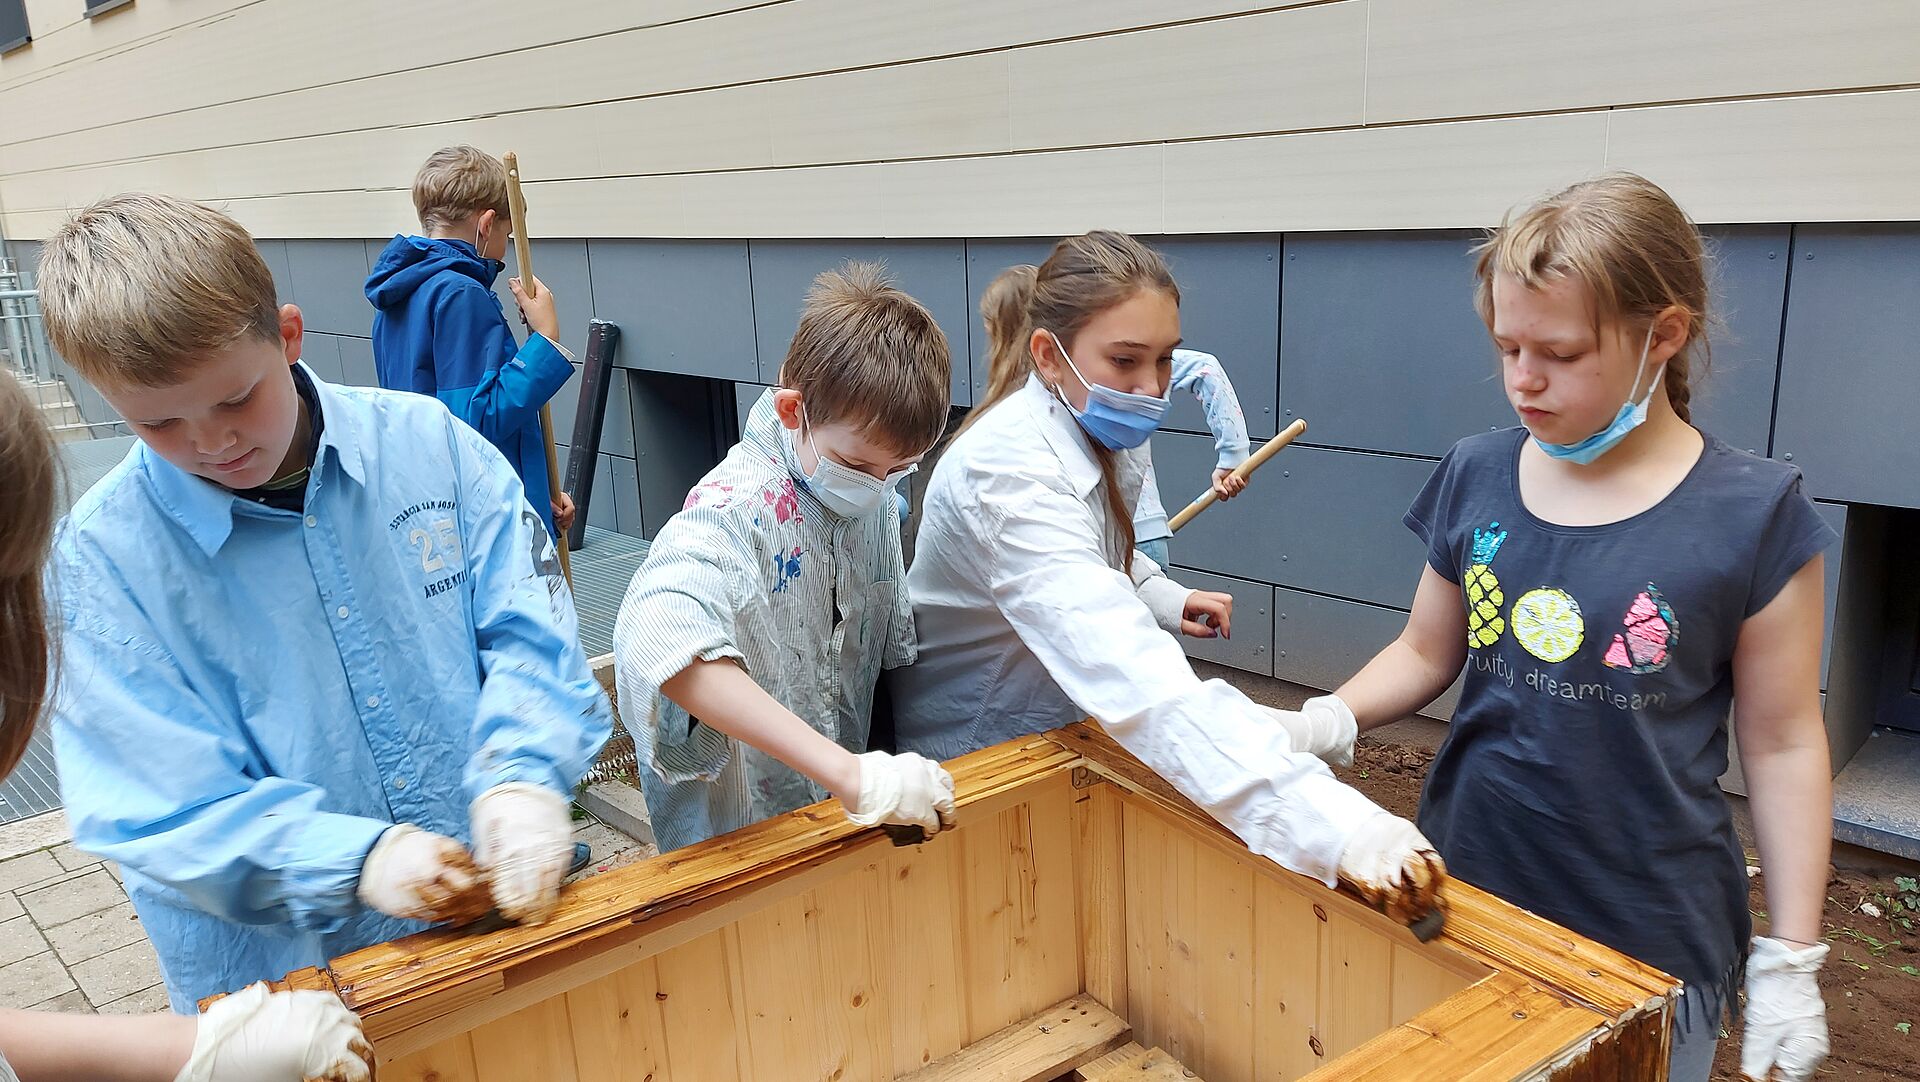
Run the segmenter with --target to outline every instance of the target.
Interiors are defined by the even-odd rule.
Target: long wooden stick
[[[1307,429],[1305,418],[1296,420],[1274,438],[1257,450],[1244,462],[1231,472],[1231,476],[1246,478],[1280,450],[1292,442]],[[1210,487],[1207,491],[1172,518],[1169,523],[1171,531],[1177,531],[1217,500],[1216,492]]]
[[[530,248],[525,221],[525,206],[516,154],[509,150],[503,158],[508,178],[509,206],[522,288],[529,297],[536,296],[538,286],[533,274]],[[542,404],[540,414],[548,476],[550,503],[559,504],[562,490],[549,404]],[[570,588],[572,583],[569,548],[565,531],[556,530],[556,545],[563,574]]]

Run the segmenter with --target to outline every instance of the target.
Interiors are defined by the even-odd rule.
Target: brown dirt
[[[1832,1055],[1815,1077],[1822,1079],[1920,1080],[1920,1034],[1910,1035],[1895,1027],[1910,1023],[1920,1026],[1920,911],[1920,890],[1903,891],[1896,875],[1833,868],[1830,875],[1823,930],[1833,949],[1819,979],[1828,1007]],[[1422,748],[1368,741],[1360,742],[1353,768],[1336,773],[1394,814],[1413,816],[1432,752]],[[1712,1073],[1713,1082],[1738,1082],[1739,1027],[1737,1023],[1727,1026]],[[1758,931],[1765,929],[1764,875],[1752,877],[1749,902]],[[1896,909],[1896,902],[1904,893],[1912,899],[1912,909]],[[1861,908],[1863,902],[1877,907],[1881,915],[1875,918]],[[1896,923],[1904,915],[1913,921],[1912,930]],[[1753,851],[1748,851],[1749,865],[1758,863]]]

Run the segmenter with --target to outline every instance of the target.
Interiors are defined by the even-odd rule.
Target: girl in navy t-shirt
[[[1709,290],[1699,232],[1663,190],[1638,176],[1614,175],[1573,186],[1507,221],[1480,250],[1476,303],[1501,354],[1504,388],[1524,427],[1469,437],[1451,450],[1405,517],[1429,552],[1406,630],[1336,694],[1306,703],[1305,722],[1352,732],[1396,720],[1430,703],[1464,671],[1463,696],[1430,772],[1417,821],[1455,875],[1680,977],[1687,986],[1674,1036],[1673,1079],[1707,1079],[1720,1015],[1745,973],[1747,1000],[1742,1069],[1754,1078],[1806,1079],[1828,1051],[1825,1010],[1814,978],[1829,949],[1819,941],[1830,845],[1831,776],[1817,680],[1823,622],[1822,552],[1835,537],[1802,491],[1798,469],[1738,451],[1690,425],[1688,376],[1692,355],[1703,349]],[[1727,767],[1729,705],[1768,883],[1769,936],[1751,939],[1745,861],[1717,780]]]

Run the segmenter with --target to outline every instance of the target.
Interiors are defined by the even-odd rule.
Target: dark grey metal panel
[[[295,303],[285,241],[255,239],[255,246],[272,273],[276,288],[276,297],[279,304]]]
[[[970,383],[970,402],[979,401],[985,394],[989,375],[987,357],[988,344],[979,312],[981,298],[987,287],[998,275],[1010,267],[1021,264],[1040,264],[1048,255],[1057,240],[1036,238],[998,238],[994,239],[972,239],[965,242],[968,301],[968,324]]]
[[[1235,237],[1143,237],[1165,256],[1182,292],[1182,336],[1187,345],[1220,357],[1245,412],[1250,433],[1257,439],[1277,432],[1276,415],[1280,238],[1271,234]],[[984,394],[988,377],[985,334],[977,311],[981,296],[991,281],[1011,265],[1043,262],[1056,242],[1051,239],[993,239],[967,241],[967,280],[970,316],[972,386],[975,400]],[[1170,431],[1207,432],[1204,415],[1192,394],[1177,393],[1164,427]]]
[[[1231,626],[1234,636],[1230,639],[1202,639],[1182,635],[1177,638],[1188,656],[1267,676],[1273,675],[1273,588],[1267,585],[1190,570],[1176,568],[1168,571],[1171,578],[1192,589],[1228,593],[1234,598]]]
[[[293,301],[301,309],[307,328],[333,334],[370,336],[374,309],[363,293],[368,267],[365,242],[358,240],[320,239],[298,239],[284,241]]]
[[[1255,474],[1245,494],[1208,509],[1172,539],[1174,562],[1237,577],[1398,607],[1409,607],[1424,559],[1424,548],[1400,520],[1436,464],[1430,461],[1292,445]],[[1152,441],[1164,504],[1174,512],[1188,501],[1170,494],[1186,489],[1185,481],[1210,474],[1213,447],[1206,437],[1164,432]]]
[[[622,334],[616,363],[624,368],[750,380],[758,378],[754,333],[754,306],[746,241],[592,240],[586,245],[593,282],[593,315],[621,324]]]
[[[601,454],[597,456],[595,475],[587,510],[589,525],[612,531],[618,531],[617,496],[613,477],[611,456]]]
[[[1143,237],[1164,255],[1181,291],[1181,329],[1185,344],[1219,357],[1242,405],[1250,434],[1255,438],[1271,437],[1276,431],[1279,337],[1280,265],[1281,237],[1257,234],[1231,237]],[[1205,416],[1192,393],[1177,392],[1165,426],[1171,429],[1206,433]]]
[[[1795,228],[1773,446],[1773,456],[1803,468],[1812,494],[1837,501],[1920,508],[1920,441],[1914,438],[1914,405],[1920,401],[1920,249],[1920,224],[1802,225]]]
[[[379,383],[370,338],[340,336],[337,340],[339,348],[342,382],[355,386],[377,387]]]
[[[628,373],[642,522],[639,528],[624,528],[621,532],[653,538],[666,520],[683,507],[687,493],[720,459],[734,440],[719,441],[715,429],[716,395],[729,393],[726,385],[702,378],[636,370]]]
[[[743,436],[748,418],[752,408],[767,389],[764,385],[743,382],[734,384],[734,390],[739,434]]]
[[[338,336],[315,332],[308,332],[303,337],[301,360],[324,381],[336,384],[345,383]]]
[[[1274,676],[1323,691],[1332,691],[1348,680],[1403,631],[1408,613],[1395,609],[1281,588],[1275,588]],[[1459,678],[1431,705],[1418,713],[1443,720],[1450,717],[1458,701],[1461,683]]]
[[[927,307],[948,338],[954,362],[950,383],[953,402],[961,404],[972,402],[966,362],[973,310],[968,301],[965,255],[962,242],[955,240],[812,240],[803,241],[754,241],[750,243],[755,333],[758,345],[758,381],[774,383],[803,308],[804,298],[815,277],[850,260],[883,262],[893,282]]]
[[[583,360],[589,321],[594,315],[594,303],[586,240],[536,239],[531,242],[535,275],[555,294],[560,329],[560,342],[578,360]],[[495,279],[494,292],[501,302],[503,312],[517,339],[524,341],[528,331],[522,322],[508,283],[510,278],[519,274],[515,245],[509,241],[504,259],[507,268]]]
[[[1822,654],[1820,672],[1820,688],[1827,691],[1840,581],[1849,509],[1843,504],[1816,502],[1815,507],[1828,524],[1840,535],[1838,540],[1826,550],[1824,568],[1824,597],[1825,613]]]
[[[641,510],[641,498],[635,460],[615,455],[610,458],[613,472],[611,480],[614,496],[615,516],[621,533],[637,536],[641,535],[644,525]]]
[[[1691,405],[1695,424],[1732,445],[1759,454],[1766,454],[1771,436],[1783,306],[1786,298],[1791,227],[1787,225],[1718,226],[1707,229],[1713,276],[1710,309],[1717,325],[1709,329],[1710,361],[1703,372],[1696,360],[1692,384]]]
[[[1439,456],[1464,436],[1517,423],[1503,391],[1497,354],[1472,304],[1472,234],[1461,230],[1435,232],[1291,234],[1286,237],[1280,339],[1280,405],[1283,424],[1304,416],[1310,426],[1303,440],[1318,445]]]
[[[0,54],[32,41],[32,35],[24,0],[0,0]]]

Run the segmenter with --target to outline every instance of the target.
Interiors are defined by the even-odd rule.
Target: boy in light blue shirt
[[[572,850],[568,796],[610,731],[610,709],[577,643],[576,616],[545,529],[508,461],[437,401],[413,394],[333,387],[299,364],[303,326],[296,306],[275,306],[273,279],[242,227],[211,209],[165,197],[127,194],[84,209],[44,246],[39,277],[48,332],[55,346],[122,414],[143,443],[78,502],[58,533],[52,572],[63,615],[63,667],[53,735],[76,846],[121,864],[129,894],[158,953],[174,1009],[425,927],[469,908],[481,882],[508,918],[539,922],[551,912]]]

